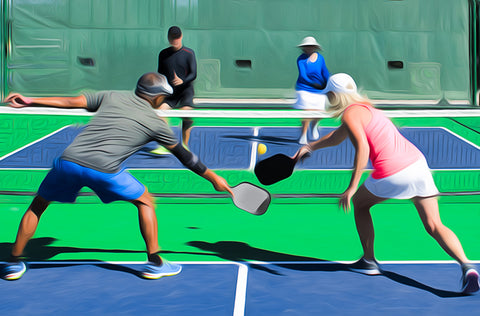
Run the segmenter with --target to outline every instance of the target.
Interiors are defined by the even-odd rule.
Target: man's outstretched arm
[[[5,98],[3,102],[8,104],[13,107],[18,108],[30,106],[45,106],[61,108],[87,108],[87,101],[86,96],[82,95],[74,97],[50,97],[32,98],[26,97],[20,94],[16,93],[12,93]]]

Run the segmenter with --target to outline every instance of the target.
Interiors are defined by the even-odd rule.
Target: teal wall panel
[[[6,60],[7,90],[39,95],[74,94],[83,89],[107,89],[130,90],[141,73],[156,70],[158,51],[168,46],[166,33],[169,26],[178,25],[184,30],[184,44],[195,50],[199,67],[196,83],[196,96],[206,98],[293,98],[297,74],[296,59],[300,52],[296,46],[304,36],[315,36],[324,48],[327,65],[331,73],[344,72],[351,74],[369,97],[379,100],[448,100],[454,103],[467,103],[471,97],[470,33],[469,0],[396,0],[297,0],[69,0],[9,0],[11,14],[5,15],[3,25],[10,22],[12,27],[11,50]],[[403,61],[403,69],[388,67],[388,61]]]

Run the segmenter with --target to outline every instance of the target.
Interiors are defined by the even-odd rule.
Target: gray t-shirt
[[[131,92],[108,91],[93,93],[89,92],[83,93],[87,100],[87,110],[97,112],[90,122],[66,149],[62,155],[62,159],[74,162],[83,166],[103,172],[114,173],[121,170],[123,161],[133,154],[150,141],[156,141],[162,145],[175,145],[178,141],[173,132],[165,121],[159,117],[148,102]]]

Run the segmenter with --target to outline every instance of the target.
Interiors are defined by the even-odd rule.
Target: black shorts
[[[193,101],[194,91],[193,87],[188,87],[188,88],[180,90],[174,90],[174,92],[172,95],[167,97],[164,102],[168,104],[172,109],[176,108],[180,108],[185,106],[194,107]]]

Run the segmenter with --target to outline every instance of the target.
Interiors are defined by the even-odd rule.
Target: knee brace
[[[30,206],[30,209],[39,219],[41,216],[48,206],[50,202],[39,196],[36,196]]]
[[[191,128],[193,125],[193,120],[190,118],[184,118],[182,122],[182,128],[183,130],[187,130]]]

